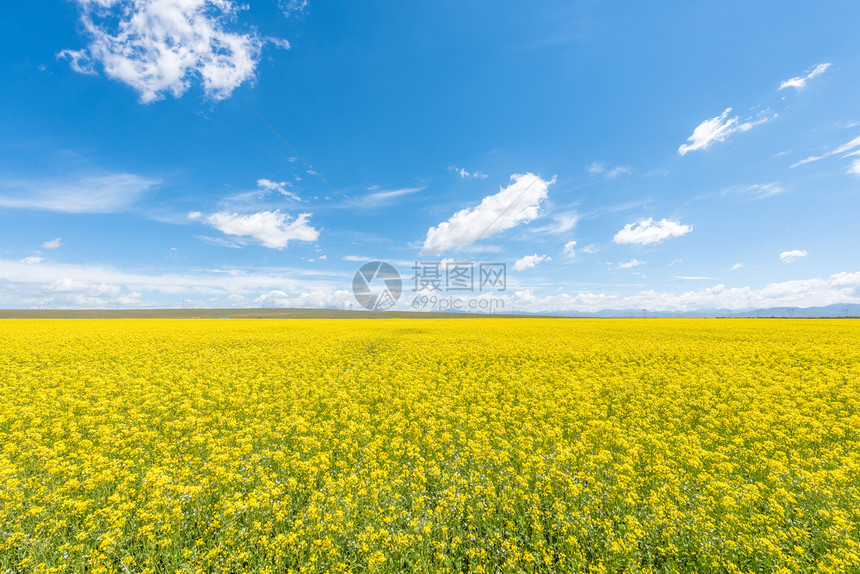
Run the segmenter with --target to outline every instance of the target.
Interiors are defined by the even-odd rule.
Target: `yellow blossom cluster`
[[[860,572],[860,322],[847,320],[627,320],[486,319],[268,320],[0,320],[0,572],[6,573],[437,572],[503,573],[524,572]]]

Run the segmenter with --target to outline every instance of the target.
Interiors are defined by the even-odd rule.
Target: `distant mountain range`
[[[539,314],[544,315],[572,317],[596,317],[619,318],[644,317],[657,318],[805,318],[844,317],[860,317],[860,304],[834,304],[829,306],[803,308],[797,307],[775,307],[747,310],[709,309],[683,312],[653,311],[641,309],[606,309],[595,312],[564,311]]]

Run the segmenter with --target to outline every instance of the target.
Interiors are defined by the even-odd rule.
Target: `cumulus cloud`
[[[46,241],[41,244],[42,248],[51,250],[59,248],[62,244],[62,240],[59,237],[52,240]]]
[[[128,208],[150,190],[156,187],[160,182],[132,174],[122,173],[80,176],[71,175],[62,179],[0,180],[0,207],[52,211],[71,213],[109,213],[121,211]]]
[[[743,264],[739,263],[735,263],[731,268],[731,270],[738,270],[742,268],[743,268]]]
[[[618,244],[640,244],[645,245],[650,244],[659,243],[668,238],[682,236],[692,231],[692,225],[684,225],[679,222],[665,219],[656,222],[652,217],[638,222],[627,224],[614,237],[614,242]]]
[[[822,63],[817,65],[814,69],[805,76],[794,77],[782,82],[779,87],[780,90],[792,87],[801,90],[805,88],[807,81],[824,74],[831,65],[830,63]]]
[[[290,241],[299,241],[312,242],[318,239],[319,231],[308,224],[311,213],[302,213],[293,219],[287,214],[276,210],[246,214],[219,212],[205,218],[205,222],[225,234],[242,237],[251,237],[257,240],[265,247],[281,249],[287,246]]]
[[[577,242],[575,241],[570,241],[564,244],[563,250],[564,254],[568,257],[574,257],[576,253],[575,249]]]
[[[121,81],[136,90],[142,104],[162,99],[166,93],[180,98],[193,83],[199,82],[209,98],[217,100],[228,97],[241,84],[253,78],[264,41],[253,32],[237,33],[228,31],[226,27],[243,7],[230,0],[75,0],[81,13],[81,22],[88,38],[88,46],[82,50],[63,50],[57,57],[69,59],[73,69],[82,73],[95,73],[97,63],[109,78]],[[288,46],[283,40],[276,40],[275,44],[281,47]]]
[[[755,120],[748,118],[742,121],[737,115],[728,117],[733,108],[729,107],[720,115],[702,122],[686,140],[690,143],[683,144],[678,148],[678,152],[683,155],[690,151],[706,149],[716,142],[723,142],[736,132],[743,132],[748,131],[753,127],[774,119],[778,115],[762,116]]]
[[[437,255],[447,250],[468,247],[480,239],[486,238],[521,224],[530,222],[539,216],[541,201],[546,198],[549,185],[555,182],[554,178],[548,181],[530,173],[511,175],[512,183],[495,194],[485,197],[478,206],[455,213],[449,220],[429,229],[421,251],[422,254]]]
[[[21,263],[23,263],[29,265],[33,265],[41,263],[44,259],[40,257],[34,256],[31,256],[21,259]]]
[[[786,263],[790,263],[794,261],[799,258],[807,256],[809,254],[804,250],[791,250],[787,251],[781,252],[779,256],[782,261]]]
[[[548,255],[539,255],[535,254],[525,256],[518,260],[514,264],[514,269],[517,271],[521,271],[535,266],[542,262],[552,260]]]

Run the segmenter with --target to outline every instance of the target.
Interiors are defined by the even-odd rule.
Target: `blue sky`
[[[404,292],[395,308],[410,309],[416,301],[413,263],[505,263],[507,288],[454,293],[438,287],[433,296],[498,300],[506,311],[633,309],[682,310],[860,302],[860,231],[855,223],[860,203],[860,9],[857,3],[747,2],[699,3],[503,2],[338,2],[270,0],[246,6],[226,0],[71,0],[11,4],[0,26],[0,307],[356,307],[351,290],[355,271],[367,260],[391,261],[403,277]]]

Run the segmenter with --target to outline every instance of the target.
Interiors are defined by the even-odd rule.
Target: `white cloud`
[[[275,211],[264,211],[251,214],[243,214],[224,212],[219,212],[206,217],[205,222],[228,235],[253,237],[266,247],[280,249],[286,247],[290,241],[317,241],[320,232],[308,224],[311,213],[301,213],[294,219],[276,209]]]
[[[322,291],[328,293],[332,301],[338,297],[345,302],[351,293],[339,291],[344,280],[338,275],[316,269],[282,268],[247,271],[240,269],[210,269],[187,274],[130,272],[99,265],[81,265],[50,263],[30,264],[0,258],[0,305],[7,307],[39,306],[46,298],[52,300],[52,307],[104,308],[115,302],[126,306],[173,307],[183,299],[195,299],[203,296],[220,298],[213,307],[235,306],[235,296],[255,297],[263,292],[277,289],[289,294],[298,303],[309,306],[313,301],[302,294]],[[148,300],[141,299],[143,293],[147,294]]]
[[[613,237],[616,244],[640,244],[644,245],[656,243],[659,243],[668,238],[682,236],[692,231],[692,226],[688,225],[684,225],[679,222],[665,219],[655,222],[652,217],[635,223],[627,224]]]
[[[738,270],[742,268],[743,266],[743,264],[739,263],[735,263],[731,268],[731,270]]]
[[[470,172],[462,168],[458,168],[455,166],[449,166],[447,170],[456,172],[461,178],[466,179],[485,179],[489,176],[479,171]]]
[[[14,180],[0,180],[0,207],[64,212],[69,213],[108,213],[121,211],[129,207],[161,182],[132,174],[119,173],[115,174],[86,176],[71,176],[62,180],[54,179],[18,181]]]
[[[766,197],[780,193],[781,193],[786,189],[774,182],[771,183],[761,184],[754,184],[747,186],[746,191],[753,193],[759,198]]]
[[[220,247],[240,249],[244,246],[244,243],[240,241],[234,241],[219,237],[214,237],[203,235],[197,235],[194,237],[206,243]]]
[[[59,237],[49,241],[46,241],[41,244],[42,248],[51,250],[59,248],[62,244],[62,240]]]
[[[152,274],[124,271],[97,265],[74,265],[43,262],[35,265],[0,258],[0,305],[6,308],[39,307],[47,298],[53,308],[85,307],[104,308],[114,303],[132,307],[176,307],[183,298],[202,302],[200,306],[229,307],[262,297],[279,306],[298,307],[316,307],[323,306],[344,308],[354,301],[348,289],[353,275],[294,268],[279,268],[249,272],[239,269],[213,269],[187,274]],[[721,284],[698,290],[679,292],[646,290],[628,295],[615,292],[590,292],[556,293],[546,296],[535,295],[530,289],[492,295],[504,302],[504,309],[534,312],[559,311],[595,311],[603,309],[648,309],[652,311],[682,311],[698,309],[746,309],[783,306],[807,307],[860,302],[860,271],[834,274],[826,278],[815,278],[774,283],[757,290],[746,286],[730,287]],[[395,309],[408,310],[410,301],[404,297]]]
[[[786,263],[790,263],[794,261],[799,258],[807,256],[809,254],[804,250],[791,250],[787,251],[781,252],[779,256],[782,261]]]
[[[373,192],[364,196],[352,199],[351,203],[361,206],[372,207],[384,204],[402,196],[409,195],[423,191],[426,187],[419,187],[403,188],[391,190],[379,190],[378,185],[371,188]]]
[[[301,13],[309,4],[308,0],[279,0],[278,4],[284,14],[288,16],[295,12]]]
[[[358,262],[367,262],[374,261],[374,259],[369,257],[364,256],[352,255],[347,255],[342,257],[343,261]]]
[[[90,42],[85,50],[65,50],[57,56],[69,59],[74,70],[84,73],[95,73],[94,63],[100,64],[107,76],[125,83],[137,91],[142,103],[149,103],[162,98],[167,93],[179,98],[195,82],[200,82],[207,96],[216,100],[229,97],[235,88],[252,79],[264,41],[254,33],[231,33],[225,28],[243,8],[230,0],[75,0],[81,12],[81,22]],[[288,46],[283,40],[273,42],[282,47]]]
[[[608,179],[614,179],[622,175],[631,173],[631,168],[627,166],[617,166],[610,168],[606,162],[600,161],[596,161],[586,166],[586,171],[593,175],[603,175]]]
[[[829,157],[835,155],[844,154],[843,159],[857,154],[857,152],[851,152],[860,146],[860,136],[857,136],[856,138],[822,155],[814,155],[800,161],[791,166],[793,168]],[[853,173],[854,165],[849,169],[849,173]]]
[[[617,269],[627,269],[635,267],[645,263],[636,259],[630,260],[630,261],[617,264]]]
[[[595,244],[590,244],[583,247],[580,250],[580,251],[588,254],[592,254],[597,252],[598,250]]]
[[[564,254],[569,257],[574,257],[576,253],[575,249],[577,242],[575,241],[570,241],[564,244],[563,250]]]
[[[23,263],[29,265],[33,265],[41,263],[44,259],[40,257],[33,256],[29,256],[22,259],[21,258],[21,263]]]
[[[565,234],[576,226],[580,218],[579,214],[573,211],[557,213],[552,217],[553,223],[535,229],[536,232],[543,232],[557,234]]]
[[[548,255],[539,255],[535,254],[525,256],[518,260],[514,264],[514,270],[519,271],[534,267],[540,263],[552,260]]]
[[[631,169],[627,166],[618,166],[611,169],[606,173],[606,178],[613,179],[621,175],[625,175],[631,173]]]
[[[290,182],[280,181],[273,181],[265,178],[257,179],[257,186],[262,190],[278,193],[286,197],[288,197],[296,201],[301,201],[300,197],[286,188],[292,185]]]
[[[698,290],[682,292],[671,292],[648,290],[630,295],[598,292],[562,293],[542,297],[534,295],[531,290],[516,291],[513,295],[504,297],[505,309],[515,309],[519,311],[540,312],[565,310],[594,312],[603,309],[647,309],[651,311],[684,311],[702,309],[727,309],[736,310],[788,306],[806,307],[848,303],[860,303],[860,271],[837,273],[825,279],[817,278],[774,283],[759,289],[754,289],[747,286],[731,287],[721,284]]]
[[[831,65],[830,63],[823,63],[817,65],[812,71],[805,76],[794,77],[782,82],[779,87],[780,90],[791,87],[801,90],[805,88],[807,81],[824,74]]]
[[[605,162],[594,161],[586,167],[586,171],[594,175],[598,175],[604,173],[607,168]]]
[[[683,144],[678,148],[678,152],[683,155],[690,151],[706,149],[716,142],[722,142],[737,131],[745,132],[758,125],[774,119],[778,115],[760,116],[756,121],[749,118],[741,121],[738,115],[729,117],[732,107],[725,109],[721,115],[702,122],[686,140],[691,143]]]
[[[547,197],[548,186],[555,182],[554,178],[548,181],[530,173],[511,175],[512,183],[495,194],[485,197],[478,206],[455,213],[449,220],[429,229],[421,253],[424,254],[437,255],[449,249],[469,247],[477,241],[533,220],[539,216],[541,201]]]

